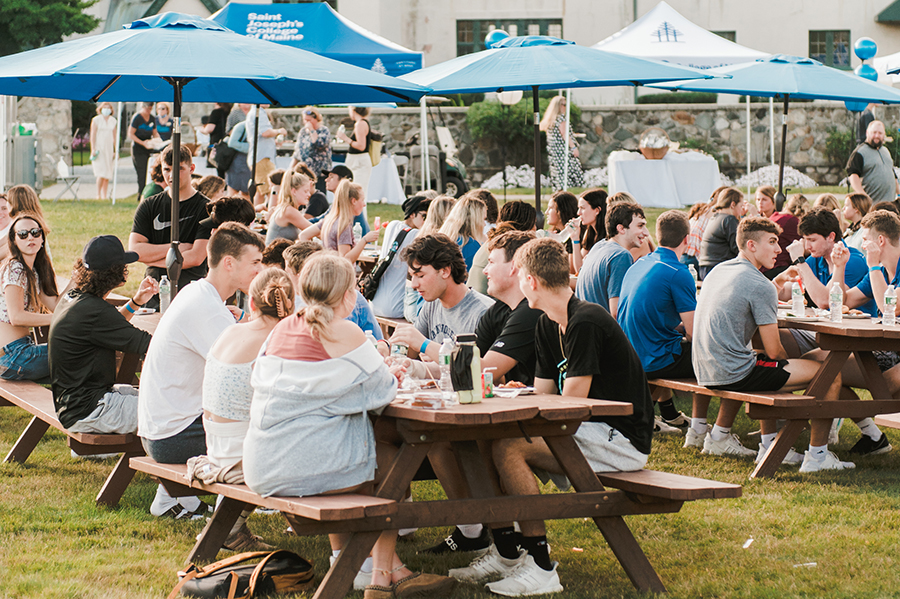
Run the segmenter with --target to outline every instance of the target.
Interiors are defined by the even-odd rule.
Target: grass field
[[[900,597],[900,555],[900,452],[856,460],[857,470],[801,476],[795,467],[782,469],[773,480],[747,480],[753,464],[745,460],[707,457],[681,447],[683,438],[662,436],[655,438],[649,468],[745,485],[741,499],[689,502],[678,514],[631,517],[626,519],[673,598],[867,598]],[[0,598],[155,598],[167,596],[203,522],[160,521],[147,513],[156,485],[139,473],[116,509],[98,509],[93,500],[114,462],[71,459],[62,433],[49,432],[25,465],[0,464]],[[549,522],[549,541],[566,591],[560,597],[587,598],[636,598],[645,596],[634,590],[593,523],[582,520]],[[112,205],[95,202],[46,203],[45,209],[53,230],[50,239],[57,271],[64,272],[89,236],[111,232],[126,240],[135,202]],[[299,539],[285,534],[286,522],[278,515],[253,515],[249,526],[271,543],[295,551],[314,561],[319,581],[327,568],[328,546],[326,538]],[[419,530],[411,541],[400,542],[397,550],[410,567],[438,573],[466,564],[467,555],[439,559],[415,553],[439,540],[448,529]],[[0,451],[4,456],[29,421],[19,408],[0,408]],[[748,446],[755,447],[759,438],[749,434],[759,428],[741,412],[733,429]],[[844,459],[860,434],[849,422],[843,427],[837,453]],[[441,495],[436,482],[414,483],[414,498],[421,500]],[[466,599],[490,596],[476,586],[460,586],[453,596]],[[369,217],[397,218],[398,207],[371,205]],[[893,445],[900,445],[900,431],[886,431]],[[677,399],[679,409],[689,412],[689,400]],[[809,437],[803,434],[797,448],[804,449]],[[557,492],[551,483],[543,491]],[[716,414],[715,399],[709,413]]]

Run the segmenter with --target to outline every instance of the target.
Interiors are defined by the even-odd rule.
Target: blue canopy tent
[[[326,3],[274,4],[247,4],[231,2],[208,18],[239,34],[296,47],[329,58],[395,77],[422,68],[422,53],[412,51],[364,29],[336,12]]]

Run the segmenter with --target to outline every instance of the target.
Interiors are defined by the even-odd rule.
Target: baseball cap
[[[329,170],[323,170],[322,173],[326,178],[329,174],[333,173],[344,179],[353,180],[353,173],[351,169],[344,165],[340,164],[336,164]]]
[[[125,251],[121,242],[115,235],[104,235],[92,238],[84,247],[82,258],[85,268],[94,271],[102,270],[112,267],[132,263],[138,260],[139,256],[137,252]]]
[[[404,218],[408,218],[415,213],[422,211],[427,211],[428,207],[430,206],[431,200],[424,196],[420,195],[410,196],[402,205],[402,208],[404,212]]]

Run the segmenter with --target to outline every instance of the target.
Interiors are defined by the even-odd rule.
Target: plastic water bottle
[[[791,295],[792,299],[792,306],[791,310],[794,316],[805,316],[804,298],[801,286],[799,282],[795,281],[792,286],[792,291]]]
[[[378,343],[377,340],[372,332],[367,330],[365,333],[366,338],[373,346],[377,348]]]
[[[445,337],[440,347],[438,357],[438,362],[441,374],[439,384],[442,393],[452,395],[453,389],[451,378],[451,356],[454,348],[454,344],[451,338]]]
[[[362,227],[361,223],[357,222],[352,226],[352,231],[354,243],[359,241],[363,237],[362,231]]]
[[[164,314],[168,308],[171,300],[171,285],[169,280],[165,274],[161,278],[159,285],[160,310],[160,314]]]
[[[696,284],[699,280],[699,276],[698,272],[696,268],[693,264],[689,264],[688,269]]]
[[[842,318],[843,292],[841,286],[838,282],[835,282],[830,290],[829,299],[830,321],[836,323],[842,322]]]
[[[896,309],[897,299],[896,290],[893,285],[889,285],[886,290],[884,296],[882,321],[884,326],[894,326],[896,323]]]

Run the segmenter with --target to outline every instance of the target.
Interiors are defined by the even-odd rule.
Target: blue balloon
[[[845,101],[845,105],[848,111],[856,113],[861,112],[865,109],[868,104],[865,102],[859,102]]]
[[[878,73],[873,66],[867,64],[863,64],[858,66],[854,71],[857,76],[864,78],[871,81],[877,81],[878,77]]]
[[[505,38],[509,37],[509,34],[502,30],[498,29],[494,29],[487,34],[485,38],[485,45],[486,49],[492,48],[496,43]]]
[[[873,39],[866,37],[862,37],[857,40],[854,45],[854,52],[859,59],[864,60],[869,59],[875,56],[877,52],[877,44]]]

